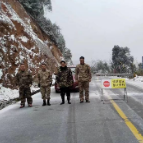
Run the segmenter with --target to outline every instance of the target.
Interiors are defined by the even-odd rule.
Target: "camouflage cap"
[[[80,59],[84,59],[83,55],[82,57],[81,55]]]

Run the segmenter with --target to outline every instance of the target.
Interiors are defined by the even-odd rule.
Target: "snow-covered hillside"
[[[62,57],[62,55],[58,48],[50,41],[48,36],[44,34],[41,30],[33,20],[26,12],[19,2],[17,1],[7,0],[5,3],[5,0],[0,1],[0,82],[3,86],[13,88],[15,87],[14,80],[15,75],[18,71],[20,62],[21,63],[22,61],[30,71],[35,75],[37,72],[41,63],[43,61],[47,63],[49,69],[54,72]]]

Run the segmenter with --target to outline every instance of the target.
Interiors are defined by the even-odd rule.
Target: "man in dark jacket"
[[[30,88],[32,84],[32,74],[31,76],[30,72],[26,71],[25,65],[23,64],[21,64],[20,67],[20,72],[17,73],[16,78],[16,84],[19,89],[19,95],[21,100],[21,104],[20,108],[26,107],[25,106],[26,99],[27,97],[28,106],[31,107],[32,107],[32,101],[31,92]]]
[[[70,88],[73,84],[73,78],[71,69],[66,66],[66,62],[65,61],[61,61],[61,65],[58,69],[56,80],[56,81],[60,88],[61,93],[61,97],[62,101],[61,105],[65,103],[65,94],[66,94],[68,102],[68,104],[71,104],[70,99]]]

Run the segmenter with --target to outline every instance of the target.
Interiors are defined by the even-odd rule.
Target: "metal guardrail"
[[[99,76],[124,76],[133,77],[133,74],[125,73],[97,73],[94,75]]]

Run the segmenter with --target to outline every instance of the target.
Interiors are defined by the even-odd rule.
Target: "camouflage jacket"
[[[50,86],[52,82],[52,76],[50,71],[48,70],[44,71],[40,70],[38,73],[38,79],[41,87],[42,86]]]
[[[69,87],[73,85],[73,79],[72,72],[70,68],[66,67],[62,68],[64,67],[59,67],[58,70],[56,78],[56,82],[58,83],[60,87]]]
[[[90,66],[86,64],[80,65],[82,64],[80,64],[76,66],[75,73],[75,79],[79,81],[80,82],[84,81],[88,81],[91,80],[92,77],[91,72]]]
[[[16,85],[20,87],[27,88],[28,88],[31,83],[32,85],[32,74],[31,76],[30,72],[26,71],[22,72],[24,71],[21,71],[17,73],[16,78]]]

